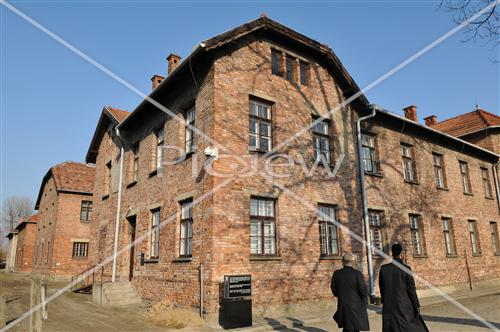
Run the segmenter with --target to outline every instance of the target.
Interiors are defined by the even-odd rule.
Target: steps
[[[137,292],[135,288],[129,281],[125,282],[106,283],[102,285],[102,291],[101,304],[108,306],[123,306],[137,304],[141,303],[141,299]]]

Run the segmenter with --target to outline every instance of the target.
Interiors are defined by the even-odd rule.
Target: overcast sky
[[[166,71],[166,55],[175,52],[185,58],[197,43],[256,18],[262,13],[299,32],[330,46],[336,53],[360,87],[364,87],[454,27],[450,13],[438,10],[440,0],[434,1],[330,1],[285,3],[276,1],[264,4],[259,1],[230,2],[176,1],[79,1],[75,2],[39,1],[10,1],[18,8],[144,92],[151,90],[150,77],[156,73],[164,75]],[[138,96],[5,8],[1,8],[1,101],[1,198],[11,195],[25,195],[35,199],[42,178],[50,166],[68,160],[83,161],[99,115],[104,104],[133,111],[140,101]],[[462,43],[466,36],[459,32],[367,93],[368,99],[400,115],[404,106],[417,104],[419,118],[434,114],[442,119],[473,110],[476,103],[488,111],[499,114],[499,66],[489,59],[498,58],[498,49],[472,42]]]

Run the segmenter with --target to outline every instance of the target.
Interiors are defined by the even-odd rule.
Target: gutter
[[[378,108],[380,107],[373,105],[369,105],[372,111],[369,115],[359,118],[356,123],[357,144],[358,160],[359,172],[360,190],[362,199],[363,217],[363,221],[365,234],[366,248],[367,260],[367,264],[369,279],[370,301],[375,297],[375,293],[374,276],[370,232],[368,216],[368,212],[367,197],[365,183],[365,176],[362,161],[362,153],[361,130],[361,122],[369,119],[375,117]]]
[[[112,277],[113,284],[116,280],[117,255],[118,245],[118,241],[120,221],[121,200],[122,188],[123,175],[124,157],[124,149],[122,140],[120,134],[119,129],[115,127],[117,137],[118,137],[120,144],[120,163],[119,176],[118,187],[117,204],[115,226],[115,232],[113,254]]]
[[[493,166],[493,174],[494,178],[495,186],[496,193],[498,206],[500,212],[500,191],[498,175],[497,170],[500,164],[500,158]]]

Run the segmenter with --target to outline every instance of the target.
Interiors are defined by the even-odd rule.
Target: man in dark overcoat
[[[405,265],[400,257],[402,250],[402,246],[398,243],[394,243],[391,248],[393,259],[391,263],[383,265],[380,270],[379,279],[379,284],[383,309],[383,327],[382,325],[383,332],[411,332],[428,331],[427,327],[420,316],[420,304],[416,292],[414,279],[409,266]],[[407,269],[407,272],[400,268],[401,266]],[[397,266],[399,262],[400,266]]]
[[[343,268],[334,272],[331,282],[331,289],[334,296],[338,298],[337,310],[333,317],[337,323],[339,328],[343,328],[343,332],[360,331],[366,331],[370,330],[368,317],[366,308],[367,304],[367,297],[368,293],[361,273],[353,267],[356,261],[356,257],[351,254],[344,254],[342,260]]]

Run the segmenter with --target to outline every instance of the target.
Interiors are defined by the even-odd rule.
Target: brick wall
[[[17,235],[17,249],[15,265],[14,270],[18,272],[31,272],[33,263],[35,245],[36,239],[37,227],[36,223],[25,223],[20,227],[18,228],[19,232]]]

